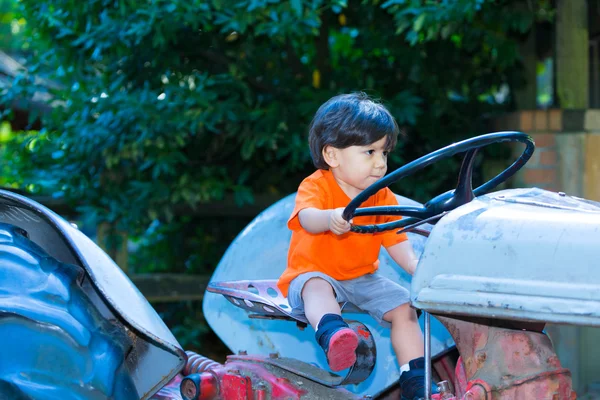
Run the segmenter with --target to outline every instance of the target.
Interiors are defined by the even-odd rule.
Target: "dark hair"
[[[352,146],[365,146],[376,142],[386,136],[386,149],[391,150],[395,147],[399,131],[399,127],[390,112],[382,105],[369,98],[365,93],[354,93],[335,96],[319,107],[309,127],[309,145],[314,165],[319,169],[330,169],[323,157],[323,149],[327,146],[343,149]]]

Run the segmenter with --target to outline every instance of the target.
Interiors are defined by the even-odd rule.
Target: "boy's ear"
[[[322,153],[323,157],[325,161],[329,166],[331,168],[336,168],[339,164],[338,158],[337,149],[333,147],[328,145],[323,148]]]

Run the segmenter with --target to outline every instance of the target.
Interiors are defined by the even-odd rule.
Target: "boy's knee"
[[[313,277],[308,280],[304,285],[302,291],[302,298],[307,294],[311,294],[315,293],[326,294],[330,293],[333,295],[335,295],[333,288],[330,283],[323,279],[318,277]]]
[[[417,317],[416,312],[413,308],[411,308],[409,302],[399,306],[389,311],[384,314],[383,319],[388,322],[399,321],[399,322],[412,321],[417,321]]]

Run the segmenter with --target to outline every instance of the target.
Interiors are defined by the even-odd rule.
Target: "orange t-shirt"
[[[382,244],[386,248],[407,240],[406,234],[397,234],[396,230],[367,234],[362,234],[351,232],[339,236],[329,231],[316,234],[312,234],[303,229],[298,218],[298,213],[305,208],[332,209],[348,206],[350,199],[336,182],[330,170],[317,170],[299,185],[294,209],[288,221],[288,228],[293,230],[288,255],[288,266],[279,279],[278,286],[282,293],[287,296],[289,284],[298,275],[308,272],[322,272],[337,280],[346,280],[356,278],[376,271],[379,263],[378,257]],[[397,200],[389,188],[383,188],[359,207],[398,205]],[[402,218],[397,216],[365,216],[353,218],[353,224],[360,225],[389,222]]]

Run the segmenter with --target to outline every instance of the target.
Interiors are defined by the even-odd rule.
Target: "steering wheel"
[[[442,217],[445,213],[469,202],[476,197],[487,193],[511,177],[526,164],[531,157],[535,149],[535,144],[531,137],[521,132],[507,131],[486,134],[455,143],[428,154],[401,167],[377,181],[363,191],[350,202],[343,212],[343,218],[348,221],[357,216],[388,215],[400,215],[408,217],[397,221],[370,225],[353,225],[351,231],[359,233],[370,233],[403,228],[400,232],[409,231],[424,223],[434,223]],[[440,160],[466,151],[459,173],[457,187],[433,198],[422,207],[400,206],[385,206],[358,208],[365,201],[380,190],[405,177]],[[520,142],[526,144],[526,148],[515,162],[495,177],[474,190],[472,188],[472,179],[473,165],[476,153],[481,148],[498,142]]]

